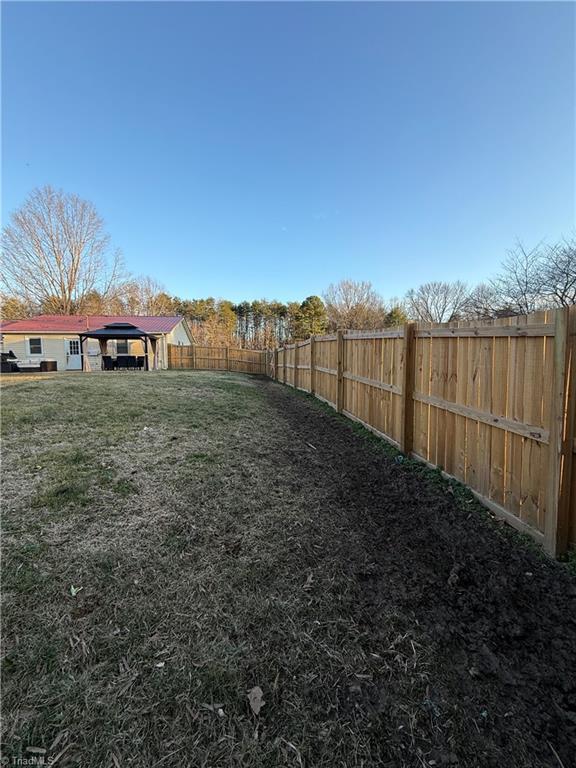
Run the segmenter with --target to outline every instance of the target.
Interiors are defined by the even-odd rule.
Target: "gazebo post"
[[[158,366],[157,361],[157,339],[151,335],[150,339],[150,343],[153,356],[153,370],[157,370]]]
[[[88,337],[86,334],[82,334],[81,351],[82,369],[87,372],[91,372],[91,368],[90,363],[88,357],[88,349],[87,345],[88,341]]]
[[[86,334],[79,334],[79,340],[81,363],[81,370],[87,372],[91,371],[88,360],[86,343],[88,338]]]
[[[145,360],[145,371],[149,371],[148,350],[148,337],[144,335]]]
[[[107,351],[108,341],[105,339],[98,339],[99,343],[100,350],[101,364],[101,369],[104,370],[104,356],[107,355]]]

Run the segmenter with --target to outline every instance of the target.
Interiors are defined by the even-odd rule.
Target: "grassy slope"
[[[59,762],[80,761],[83,766],[177,764],[195,766],[297,766],[305,757],[316,765],[361,765],[371,751],[364,737],[354,730],[355,712],[339,714],[338,691],[323,688],[327,680],[353,685],[357,674],[370,674],[370,661],[358,641],[358,632],[345,607],[355,599],[354,588],[339,566],[349,542],[339,534],[337,520],[314,520],[323,499],[293,467],[283,441],[280,417],[264,397],[261,384],[242,376],[169,372],[144,375],[59,376],[43,381],[20,381],[4,390],[4,633],[4,754],[25,754],[28,746],[44,747],[53,756],[66,749]],[[256,684],[263,688],[266,704],[259,719],[251,714],[245,693]],[[406,643],[390,625],[391,642]],[[71,586],[83,589],[72,597]]]

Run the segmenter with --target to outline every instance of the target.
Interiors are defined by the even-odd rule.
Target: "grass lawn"
[[[407,460],[312,399],[266,380],[229,373],[167,372],[5,377],[3,384],[3,755],[92,768],[135,766],[350,768],[420,766],[519,768],[576,766],[576,582],[566,569],[551,562],[480,510],[468,492]],[[265,701],[258,715],[252,710],[247,693],[259,685]]]

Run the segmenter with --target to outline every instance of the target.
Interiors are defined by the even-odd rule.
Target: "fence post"
[[[337,382],[336,405],[336,409],[338,413],[341,413],[343,409],[344,394],[343,389],[343,384],[344,380],[343,376],[344,356],[344,339],[342,330],[338,329],[336,333],[337,339]]]
[[[414,402],[413,398],[415,367],[415,323],[405,323],[403,327],[402,376],[401,415],[401,423],[400,448],[401,452],[407,455],[412,451],[413,445],[413,426]]]
[[[273,366],[274,366],[272,379],[273,378],[276,382],[278,379],[278,348],[274,348]]]
[[[225,356],[226,370],[229,371],[230,369],[229,350],[228,346],[226,346],[225,349]]]
[[[567,412],[567,398],[569,366],[569,320],[568,309],[557,309],[556,313],[552,368],[552,397],[550,413],[549,457],[548,472],[548,485],[546,493],[545,547],[549,553],[555,556],[566,550],[568,543],[569,509],[569,497],[570,489],[562,480],[562,475],[570,472],[572,444],[568,445],[567,433],[573,432],[573,425],[568,426]]]
[[[296,340],[294,343],[294,357],[293,380],[293,385],[296,390],[298,387],[298,344]]]
[[[566,534],[564,546],[568,548],[572,521],[576,518],[576,486],[573,486],[574,474],[576,467],[576,306],[571,306],[568,312],[566,371],[566,407],[564,433],[564,462],[561,480],[559,508],[559,513]]]
[[[181,345],[179,348],[179,368],[182,369],[183,367],[183,348]]]
[[[286,384],[286,344],[284,344],[283,351],[283,384]]]
[[[315,335],[310,336],[310,392],[313,396],[315,393],[316,384],[315,377]]]

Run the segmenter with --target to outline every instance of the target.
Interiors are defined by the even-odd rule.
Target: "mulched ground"
[[[23,755],[32,744],[65,766],[228,766],[321,768],[443,766],[455,768],[569,768],[576,765],[576,579],[481,509],[466,491],[397,453],[315,400],[269,381],[232,375],[175,373],[157,374],[167,411],[141,426],[156,401],[150,377],[81,380],[84,387],[119,387],[106,404],[106,418],[118,425],[122,390],[143,407],[105,449],[107,473],[130,466],[132,489],[114,478],[90,500],[90,489],[82,485],[82,506],[56,507],[56,491],[30,505],[20,499],[7,513],[10,534],[5,568],[10,581],[4,619],[5,647],[4,733],[5,755]],[[251,712],[246,693],[258,684],[266,701],[258,716]],[[70,428],[31,420],[57,444],[57,428],[69,440]],[[41,580],[27,559],[42,544]],[[71,396],[57,382],[47,395],[52,403]],[[93,416],[76,441],[87,452]],[[8,468],[18,475],[23,457],[7,456]],[[84,586],[74,598],[68,592],[70,583]],[[49,459],[34,459],[45,469]]]
[[[315,476],[318,483],[333,484],[334,507],[340,511],[350,531],[362,533],[362,548],[351,550],[344,567],[360,582],[356,619],[371,647],[392,607],[417,629],[418,640],[426,654],[431,676],[417,717],[421,734],[415,728],[414,741],[426,756],[427,764],[478,766],[576,766],[576,579],[520,540],[507,526],[497,523],[455,484],[448,484],[416,464],[374,449],[374,443],[351,436],[352,427],[339,418],[327,417],[310,399],[274,389],[269,392],[289,422],[295,437],[314,444],[318,454],[303,461],[302,471]],[[386,677],[359,682],[347,698],[348,707],[361,706],[371,712],[376,723],[385,723],[394,707],[394,687]],[[383,764],[396,765],[393,742],[403,745],[405,733],[392,734],[386,726],[380,747]]]

